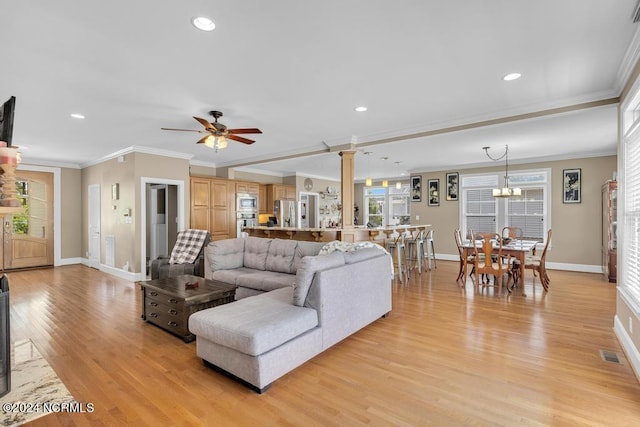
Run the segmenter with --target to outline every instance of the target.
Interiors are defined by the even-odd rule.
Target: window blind
[[[625,140],[624,145],[624,185],[622,189],[624,200],[624,209],[623,213],[624,229],[623,249],[618,263],[622,279],[620,285],[626,292],[630,296],[635,300],[636,304],[640,304],[640,129],[637,126]]]
[[[523,188],[521,196],[508,199],[508,222],[509,226],[521,228],[523,231],[523,237],[526,239],[543,241],[545,236],[544,217],[544,188]]]

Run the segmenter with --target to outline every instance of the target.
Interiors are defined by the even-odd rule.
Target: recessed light
[[[520,78],[522,74],[518,73],[511,73],[506,75],[503,78],[504,81],[512,81]]]
[[[215,28],[215,23],[210,19],[206,17],[201,16],[192,18],[192,24],[197,28],[203,31],[213,31]]]
[[[363,106],[358,106],[353,109],[357,112],[363,112],[367,111],[367,107]]]
[[[79,119],[85,119],[85,116],[81,114],[77,113],[72,113],[71,116],[72,118]]]

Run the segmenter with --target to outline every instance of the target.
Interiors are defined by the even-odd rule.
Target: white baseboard
[[[632,368],[638,380],[640,381],[640,353],[634,344],[631,338],[628,334],[617,314],[614,318],[614,332],[619,341]]]
[[[107,273],[126,280],[133,281],[146,280],[146,273],[136,273],[130,272],[114,267],[107,266],[101,263],[98,268],[99,271]],[[89,267],[91,267],[87,258],[79,258],[79,262],[77,262]]]
[[[84,265],[84,259],[80,257],[75,257],[77,258],[66,258],[58,260],[58,263],[54,264],[54,266],[70,265],[75,264],[79,264],[83,263]]]
[[[603,269],[601,265],[593,265],[577,264],[561,263],[557,263],[547,262],[546,267],[551,270],[560,270],[571,271],[592,273],[603,274]]]

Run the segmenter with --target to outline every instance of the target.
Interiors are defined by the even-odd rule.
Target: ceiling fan
[[[202,133],[207,135],[200,139],[196,144],[204,144],[210,148],[214,148],[216,152],[220,149],[227,147],[227,139],[234,140],[246,144],[252,144],[256,141],[239,136],[237,134],[261,134],[261,129],[253,128],[228,129],[226,125],[218,122],[218,119],[224,115],[219,111],[210,111],[209,113],[214,119],[213,123],[198,117],[192,117],[204,126],[203,130],[180,129],[170,128],[161,128],[162,130],[183,131]]]

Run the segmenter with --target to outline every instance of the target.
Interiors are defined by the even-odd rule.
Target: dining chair
[[[480,245],[474,245],[474,254],[476,259],[475,266],[475,278],[474,287],[477,289],[480,284],[484,287],[491,283],[480,283],[480,275],[485,274],[494,277],[494,287],[501,288],[505,273],[508,277],[507,288],[513,277],[511,273],[509,257],[502,254],[502,240],[499,234],[495,233],[478,233],[475,238],[480,241]]]
[[[516,227],[512,227],[506,226],[508,227],[503,227],[501,234],[502,239],[503,238],[508,238],[512,240],[522,240],[523,238],[523,232],[522,228]]]
[[[467,255],[465,260],[465,251],[463,245],[462,231],[457,227],[454,231],[454,237],[458,249],[459,255],[460,260],[459,271],[456,281],[462,280],[466,281],[466,271],[468,266],[471,266],[471,270],[470,275],[474,273],[475,263],[475,255]],[[464,286],[464,283],[461,285]]]
[[[546,270],[546,255],[552,236],[552,230],[548,229],[547,238],[543,251],[541,255],[529,255],[525,256],[525,270],[528,269],[533,270],[533,282],[535,286],[535,283],[536,272],[540,277],[540,281],[545,291],[548,291],[550,280]],[[516,259],[513,266],[513,270],[515,277],[516,283],[519,279],[520,263]]]

